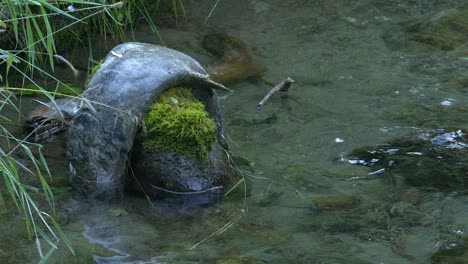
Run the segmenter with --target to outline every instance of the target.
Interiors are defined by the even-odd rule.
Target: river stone
[[[441,130],[429,131],[421,134],[402,137],[393,139],[381,145],[359,148],[352,151],[348,156],[349,163],[357,165],[362,165],[372,167],[372,172],[368,173],[374,177],[385,177],[393,182],[397,182],[400,176],[409,186],[434,188],[447,191],[468,191],[468,174],[466,174],[468,167],[468,144],[466,140],[467,131],[464,129],[455,129],[453,130]]]
[[[213,143],[212,149],[208,152],[206,159],[200,159],[193,157],[172,153],[166,150],[149,150],[144,148],[140,142],[136,142],[134,152],[132,156],[132,168],[134,177],[129,178],[130,183],[129,186],[133,192],[143,191],[152,197],[161,198],[177,195],[191,195],[201,197],[210,197],[223,191],[225,187],[231,184],[236,177],[236,173],[230,163],[225,151],[217,143]]]
[[[84,195],[90,198],[110,199],[120,197],[125,186],[130,154],[133,148],[135,137],[140,125],[143,116],[161,93],[172,87],[185,86],[199,92],[195,92],[196,97],[205,105],[205,109],[217,125],[217,141],[226,148],[223,121],[216,93],[213,89],[226,89],[225,87],[211,80],[204,68],[194,59],[180,52],[160,46],[134,42],[122,44],[114,48],[106,57],[90,81],[86,90],[82,95],[83,101],[81,106],[72,120],[68,133],[67,149],[68,169],[68,175],[73,186]],[[171,165],[167,163],[160,166]]]

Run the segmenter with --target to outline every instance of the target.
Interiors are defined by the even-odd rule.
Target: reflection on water
[[[242,39],[266,68],[260,76],[229,86],[236,92],[221,101],[231,147],[235,155],[243,157],[254,166],[245,175],[251,182],[251,195],[245,199],[241,196],[226,197],[218,204],[194,210],[177,210],[142,198],[128,197],[119,205],[89,204],[79,210],[71,210],[65,229],[75,246],[78,255],[73,258],[62,248],[52,258],[51,263],[60,263],[65,257],[73,263],[398,263],[468,263],[468,253],[466,229],[468,216],[467,179],[467,129],[468,50],[466,34],[468,30],[468,7],[463,0],[383,1],[310,1],[251,0],[247,1],[221,1],[206,25],[201,25],[214,1],[187,1],[186,7],[191,24],[160,30],[168,45],[188,53],[206,64],[212,59],[200,50],[200,40],[207,31],[218,30]],[[287,105],[279,96],[271,98],[261,111],[255,107],[271,86],[289,76],[296,81],[289,91]],[[142,26],[135,34],[139,41],[154,42],[158,39]],[[15,249],[5,246],[9,241],[0,237],[0,248],[6,252],[6,262],[12,262]],[[36,251],[23,250],[32,246],[25,242],[22,249],[32,262],[37,260]],[[63,171],[62,163],[58,161],[56,171]],[[355,166],[349,162],[370,166]],[[70,207],[64,198],[64,207]]]

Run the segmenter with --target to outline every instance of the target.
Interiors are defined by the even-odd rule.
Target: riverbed
[[[222,0],[218,1],[184,1],[188,20],[169,21],[159,28],[159,33],[167,46],[186,52],[205,64],[213,60],[201,48],[201,40],[208,32],[219,31],[244,41],[251,54],[266,67],[260,75],[228,85],[234,93],[219,93],[228,142],[249,187],[249,193],[240,192],[224,197],[218,204],[202,207],[194,207],[129,196],[118,203],[84,202],[74,198],[73,192],[65,190],[57,196],[65,233],[72,243],[77,255],[72,257],[62,243],[48,263],[97,263],[468,263],[467,221],[468,217],[467,176],[467,145],[468,39],[456,35],[458,30],[467,35],[468,22],[461,22],[455,17],[468,17],[468,7],[464,1],[407,1],[391,0],[339,1]],[[424,152],[410,155],[425,155],[438,146],[451,153],[452,149],[433,140],[436,136],[459,131],[457,139],[461,158],[456,163],[460,186],[447,187],[431,183],[431,176],[421,182],[408,181],[404,173],[433,175],[431,160],[398,170],[400,165],[375,167],[357,166],[353,150],[364,147],[378,148],[412,136],[435,145]],[[21,216],[5,222],[20,244],[15,245],[2,233],[0,248],[7,253],[0,257],[0,263],[34,263],[39,261],[35,244],[17,233],[22,227]],[[65,182],[65,167],[63,144],[45,143],[46,155],[54,172]],[[295,80],[286,97],[273,96],[260,111],[256,105],[270,89],[287,77]],[[137,41],[161,44],[160,37],[142,24],[133,34]],[[431,37],[443,26],[453,30],[450,43]],[[213,13],[207,18],[215,3]]]

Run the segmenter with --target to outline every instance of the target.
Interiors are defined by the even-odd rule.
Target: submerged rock
[[[431,263],[444,263],[459,264],[468,263],[468,237],[466,237],[453,241],[445,241],[436,253],[433,254],[431,258]]]
[[[227,189],[226,186],[233,182],[237,175],[224,152],[220,147],[214,144],[212,148],[208,153],[205,160],[201,160],[190,156],[176,154],[170,151],[158,150],[146,150],[138,142],[135,148],[135,153],[132,158],[132,168],[139,186],[145,193],[158,198],[169,196],[178,195],[207,196],[216,195]],[[132,189],[138,191],[138,187]]]
[[[224,83],[231,83],[248,78],[249,77],[256,76],[264,70],[264,66],[258,61],[251,56],[245,44],[242,40],[233,37],[223,33],[216,33],[212,34],[208,34],[203,41],[203,47],[219,59],[205,67],[211,79],[217,82]]]
[[[460,130],[442,131],[440,130],[426,133],[415,136],[409,136],[392,140],[381,145],[356,149],[350,152],[348,161],[352,164],[368,166],[375,169],[369,175],[385,174],[391,177],[401,176],[407,184],[419,187],[427,187],[436,188],[442,190],[457,190],[466,191],[468,187],[468,143],[466,140],[466,130]]]
[[[384,34],[383,37],[389,47],[394,50],[423,51],[429,51],[440,50],[449,51],[455,49],[468,41],[468,5],[463,7],[447,9],[421,18],[412,19],[408,21],[401,23]]]

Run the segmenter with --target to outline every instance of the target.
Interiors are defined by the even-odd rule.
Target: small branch
[[[258,110],[262,109],[264,105],[269,99],[272,95],[279,91],[283,92],[287,92],[291,85],[294,81],[292,78],[288,77],[287,78],[277,85],[270,90],[265,97],[261,100],[257,106],[257,110]]]
[[[230,89],[221,84],[214,81],[210,79],[204,79],[204,81],[212,86],[212,88],[219,90],[224,90],[229,92],[233,92],[234,91]]]
[[[76,79],[77,76],[78,78],[79,72],[74,66],[73,66],[71,62],[70,62],[66,59],[60,55],[53,55],[53,57],[61,61],[67,65],[71,70],[73,73]]]

